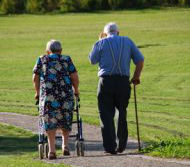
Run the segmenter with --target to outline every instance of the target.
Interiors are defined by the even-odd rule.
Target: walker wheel
[[[44,146],[44,152],[45,158],[48,158],[48,154],[49,150],[48,143],[45,143]]]
[[[44,149],[43,144],[39,144],[38,146],[39,158],[42,159],[43,159],[44,151]]]
[[[75,145],[77,156],[84,156],[84,151],[85,149],[83,141],[76,141]]]
[[[76,141],[75,143],[75,147],[77,155],[78,156],[80,156],[80,146],[79,141]]]
[[[84,156],[84,153],[85,147],[83,142],[80,142],[80,150],[81,156]]]

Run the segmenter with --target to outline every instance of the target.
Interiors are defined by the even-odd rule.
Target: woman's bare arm
[[[33,74],[33,80],[32,78],[33,82],[33,83],[35,90],[35,99],[38,99],[39,98],[40,86],[40,80],[39,75],[35,74]]]
[[[78,91],[79,83],[79,79],[78,74],[79,73],[75,72],[71,74],[70,75],[71,79],[74,90],[74,94],[77,96],[79,96],[79,89]]]

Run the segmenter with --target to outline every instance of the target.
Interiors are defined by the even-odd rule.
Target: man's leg
[[[112,80],[109,78],[100,78],[98,88],[98,105],[101,122],[101,127],[103,140],[103,144],[105,151],[112,153],[114,153],[116,149],[117,146],[116,141],[115,127],[114,122],[115,108],[114,104],[114,100],[112,90],[113,92],[113,87]]]
[[[123,152],[125,149],[127,144],[128,136],[128,127],[126,119],[126,108],[124,109],[118,108],[119,112],[118,123],[117,136],[119,141],[118,146],[118,152]]]
[[[116,103],[116,108],[117,108],[119,112],[118,125],[117,132],[117,136],[119,141],[118,146],[118,152],[123,152],[125,150],[128,138],[128,133],[127,116],[126,110],[129,102],[130,94],[131,91],[129,82],[127,78],[122,78],[118,80],[117,85],[117,91],[115,99]]]

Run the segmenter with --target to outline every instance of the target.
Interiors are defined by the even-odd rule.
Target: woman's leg
[[[60,129],[62,130],[62,150],[64,150],[64,148],[68,148],[68,140],[70,131],[64,129]]]
[[[48,140],[49,150],[49,154],[51,152],[55,153],[56,152],[55,147],[55,140],[56,130],[50,130],[46,132],[47,134]]]

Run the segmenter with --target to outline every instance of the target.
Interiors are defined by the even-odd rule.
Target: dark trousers
[[[127,143],[128,135],[128,129],[126,117],[127,115],[126,111],[129,101],[131,89],[128,77],[120,76],[103,76],[105,77],[100,77],[98,87],[98,103],[99,113],[102,125],[101,126],[103,142],[103,144],[105,151],[113,151],[117,149],[115,148],[125,149]],[[116,108],[119,112],[118,124],[117,133],[115,130],[114,118]],[[117,147],[116,139],[116,134],[119,142]]]

